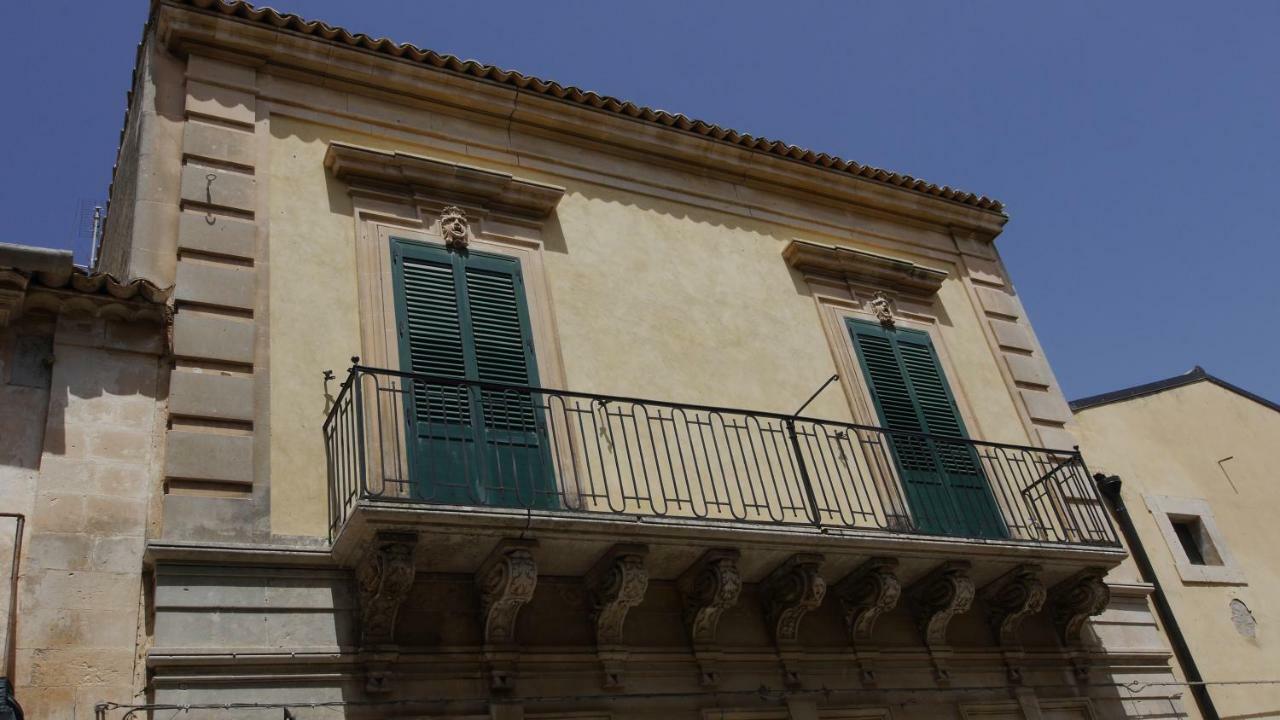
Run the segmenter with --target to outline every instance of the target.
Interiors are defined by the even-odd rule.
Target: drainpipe
[[[1192,695],[1201,714],[1205,720],[1219,720],[1219,716],[1172,609],[1159,581],[1121,496],[1122,481],[1117,475],[1107,476],[1100,473],[1093,475],[1101,493],[1108,502],[1119,524],[1143,580],[1155,587],[1152,596],[1157,614],[1169,638],[1173,653],[1185,675]]]
[[[11,677],[14,673],[14,664],[16,644],[18,585],[25,518],[24,514],[2,512],[0,518],[12,518],[15,522],[15,529],[9,593],[9,600],[6,633],[6,645],[3,651],[3,670],[0,674],[0,720],[23,720],[23,711],[14,696]]]

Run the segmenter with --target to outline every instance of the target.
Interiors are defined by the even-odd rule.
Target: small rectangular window
[[[1175,519],[1171,521],[1172,526],[1190,563],[1194,565],[1207,565],[1206,560],[1201,546],[1200,539],[1202,535],[1198,519]]]

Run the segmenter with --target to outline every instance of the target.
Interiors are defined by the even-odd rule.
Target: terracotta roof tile
[[[637,105],[630,102],[489,65],[382,38],[375,38],[317,21],[308,21],[294,14],[282,13],[268,7],[256,7],[241,0],[172,0],[181,4],[269,25],[277,28],[414,61],[447,71],[471,76],[602,110],[640,119],[720,141],[822,167],[997,213],[1004,213],[1004,204],[997,200],[947,186],[940,186],[912,177],[762,137],[757,137],[683,115]]]

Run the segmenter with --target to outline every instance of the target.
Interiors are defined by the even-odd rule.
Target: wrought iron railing
[[[331,533],[335,538],[359,501],[374,500],[432,506],[504,507],[573,514],[643,516],[708,522],[801,525],[1058,544],[1117,546],[1119,542],[1079,453],[885,430],[881,428],[770,413],[431,377],[355,365],[346,378],[324,424],[328,470]]]

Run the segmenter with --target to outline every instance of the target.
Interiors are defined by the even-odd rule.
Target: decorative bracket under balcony
[[[860,675],[863,683],[874,687],[876,680],[874,661],[877,652],[873,644],[873,634],[876,621],[882,614],[892,611],[898,604],[902,591],[901,583],[896,574],[898,562],[895,558],[875,557],[864,562],[834,586],[833,590],[841,605],[849,635],[860,669]]]
[[[957,560],[945,562],[913,585],[907,593],[926,646],[933,661],[936,677],[940,683],[949,683],[950,677],[947,661],[951,652],[947,645],[947,630],[953,617],[970,610],[975,594],[973,581],[968,574],[972,564],[968,561]]]
[[[800,623],[806,614],[820,606],[826,594],[826,584],[819,572],[825,557],[818,554],[803,553],[793,555],[773,571],[761,584],[761,595],[769,626],[780,654],[787,684],[793,686],[799,685],[799,675],[792,656],[800,645],[799,636]]]
[[[489,665],[492,689],[509,691],[513,686],[517,658],[515,625],[520,609],[532,599],[537,583],[537,567],[532,551],[538,546],[535,540],[505,539],[498,544],[476,573],[475,579],[480,595],[486,660]]]
[[[619,544],[611,548],[586,576],[586,585],[592,608],[592,619],[595,626],[597,650],[604,669],[604,687],[609,688],[620,688],[624,686],[623,672],[627,655],[623,639],[623,631],[627,613],[642,602],[647,589],[648,575],[644,562],[649,549],[645,545]]]
[[[1018,631],[1025,618],[1038,612],[1046,600],[1046,589],[1040,578],[1041,566],[1034,564],[1023,564],[1014,568],[983,588],[979,594],[987,607],[987,619],[997,637],[1003,651],[1010,680],[1020,682],[1022,678],[1021,658],[1022,654]]]
[[[1104,581],[1106,570],[1101,568],[1086,568],[1054,586],[1049,593],[1052,618],[1062,643],[1068,647],[1078,647],[1083,643],[1082,631],[1087,618],[1103,613],[1110,600],[1110,592]]]
[[[389,692],[390,673],[388,666],[396,655],[394,632],[399,609],[409,593],[415,577],[414,552],[419,536],[411,532],[379,531],[366,549],[355,570],[356,587],[360,614],[361,652],[366,661],[366,689],[370,692]]]
[[[883,614],[891,611],[897,606],[902,590],[900,581],[896,574],[898,562],[895,558],[876,557],[866,561],[833,587],[834,591],[841,604],[852,643],[856,648],[871,642],[876,620]]]
[[[1077,679],[1084,683],[1089,681],[1089,661],[1087,653],[1083,651],[1083,629],[1088,618],[1103,613],[1110,602],[1110,591],[1104,580],[1107,571],[1102,568],[1086,568],[1055,585],[1049,592],[1050,613],[1061,643],[1075,654],[1072,661]]]
[[[980,595],[987,607],[988,620],[996,634],[1002,647],[1018,648],[1021,644],[1018,634],[1022,621],[1042,608],[1046,598],[1046,588],[1040,579],[1041,567],[1035,564],[1023,564],[1014,568],[983,588]]]
[[[684,602],[684,619],[700,669],[700,683],[705,686],[716,685],[719,679],[716,663],[720,654],[717,639],[718,624],[723,613],[737,603],[743,585],[737,566],[739,551],[731,549],[710,549],[701,558],[678,578],[677,583]]]

